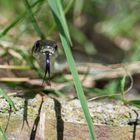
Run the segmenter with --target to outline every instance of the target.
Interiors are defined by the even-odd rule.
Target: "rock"
[[[78,99],[73,99],[75,100],[68,101],[61,99],[57,99],[49,97],[45,95],[39,94],[30,96],[28,92],[28,96],[15,97],[11,97],[11,98],[15,104],[16,108],[16,112],[11,112],[9,117],[9,108],[7,103],[4,99],[0,99],[0,125],[3,130],[7,128],[5,132],[8,140],[24,140],[28,139],[33,140],[56,140],[56,139],[60,140],[64,139],[65,140],[89,140],[89,134],[88,130],[83,114],[80,103]],[[131,119],[135,120],[136,116],[135,112],[132,110],[136,110],[140,114],[140,109],[133,107],[123,105],[120,101],[106,100],[102,100],[98,101],[89,102],[88,104],[91,116],[93,118],[95,126],[97,140],[132,140],[133,134],[132,132],[133,128],[133,124],[129,125],[128,124]],[[140,129],[137,125],[136,140],[140,139]],[[132,114],[130,118],[130,114]]]

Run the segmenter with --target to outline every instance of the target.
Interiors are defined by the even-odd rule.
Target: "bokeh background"
[[[90,63],[93,69],[96,68],[96,63],[105,66],[103,67],[99,67],[96,71],[102,74],[108,65],[114,66],[116,63],[115,67],[122,67],[122,64],[130,65],[131,64],[136,63],[134,72],[130,73],[133,77],[133,87],[131,87],[130,94],[137,94],[133,97],[129,95],[129,98],[138,98],[140,89],[139,85],[140,83],[139,67],[140,53],[140,2],[137,0],[132,1],[128,0],[123,1],[121,0],[80,0],[62,0],[65,13],[73,44],[71,49],[77,64],[84,63],[85,68]],[[44,73],[31,53],[31,49],[35,41],[40,39],[32,25],[32,21],[28,15],[23,1],[13,0],[1,0],[0,3],[0,75],[0,88],[10,91],[13,90],[18,91],[18,90],[32,87],[35,88],[41,85],[42,78]],[[65,56],[63,53],[63,48],[61,44],[58,31],[50,9],[46,0],[30,0],[33,12],[40,27],[47,39],[55,40],[57,42],[60,55],[56,60],[59,64],[58,67],[63,67],[66,61]],[[112,95],[121,91],[120,83],[124,75],[117,75],[117,69],[116,72],[116,76],[109,76],[109,71],[105,77],[94,79],[95,73],[91,75],[84,73],[80,75],[88,76],[83,83],[85,92],[88,97],[96,95]],[[71,80],[68,67],[66,66],[60,71],[55,73],[52,77],[52,90],[55,86],[55,93],[61,95],[66,93],[70,93],[70,97],[75,97],[75,92]],[[125,80],[125,89],[129,88],[132,82],[132,80],[129,75]],[[14,65],[13,69],[9,66]]]

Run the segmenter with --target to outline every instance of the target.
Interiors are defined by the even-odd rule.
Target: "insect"
[[[39,54],[42,59],[43,57],[42,62],[43,60],[43,66],[44,64],[46,65],[42,67],[45,67],[45,72],[42,84],[42,86],[46,78],[46,75],[48,75],[48,81],[47,81],[50,86],[51,69],[50,69],[52,61],[51,62],[51,57],[52,57],[56,58],[57,54],[57,45],[54,41],[48,40],[40,40],[36,41],[32,49],[32,53],[34,53]]]

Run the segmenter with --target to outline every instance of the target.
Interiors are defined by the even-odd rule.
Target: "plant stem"
[[[33,14],[32,9],[29,3],[28,4],[28,0],[23,0],[27,10],[30,17],[35,30],[36,30],[37,34],[39,35],[41,39],[45,39],[45,35],[44,34],[41,30]]]

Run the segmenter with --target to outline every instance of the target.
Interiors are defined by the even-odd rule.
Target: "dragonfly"
[[[49,40],[37,40],[34,44],[32,48],[32,54],[36,53],[36,54],[40,55],[40,57],[44,59],[40,60],[44,62],[42,62],[43,64],[44,65],[45,63],[45,66],[42,67],[45,67],[45,71],[42,83],[42,85],[44,84],[46,77],[47,76],[48,76],[47,79],[48,79],[47,81],[48,85],[50,85],[51,71],[51,67],[52,59],[51,59],[52,57],[56,58],[58,54],[57,47],[57,45],[55,41]]]

